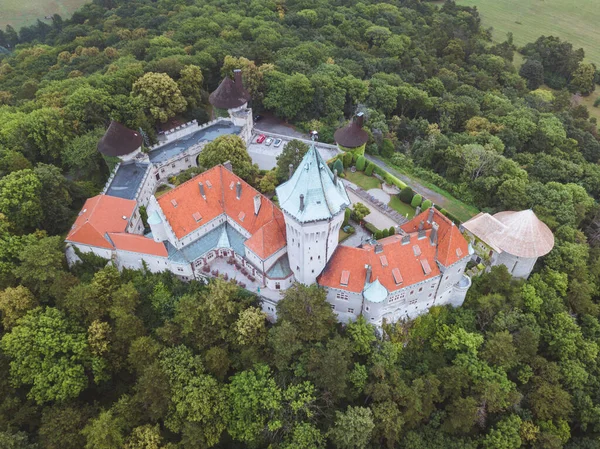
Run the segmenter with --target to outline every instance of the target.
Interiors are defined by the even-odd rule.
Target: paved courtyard
[[[355,233],[339,244],[344,246],[355,247],[359,246],[372,236],[371,233],[355,223],[352,223],[355,229]]]
[[[254,163],[258,164],[259,168],[263,170],[269,170],[275,167],[277,163],[277,156],[280,154],[287,143],[295,137],[291,136],[287,136],[267,133],[263,133],[268,137],[272,137],[274,141],[277,138],[281,138],[283,142],[279,147],[275,147],[273,143],[267,147],[264,142],[260,144],[256,143],[257,138],[262,132],[255,129],[255,131],[250,142],[247,147],[248,152]],[[320,154],[325,160],[329,160],[336,155],[339,151],[323,147],[317,141],[316,145]],[[305,143],[310,144],[310,140],[302,139]]]
[[[348,189],[347,191],[351,202],[353,205],[360,202],[366,205],[372,212],[366,216],[364,220],[372,224],[379,229],[388,229],[393,226],[397,226],[396,222],[375,208],[362,198],[358,197],[355,193]]]
[[[374,188],[376,189],[371,189],[366,192],[371,195],[378,200],[385,204],[388,204],[390,200],[390,195],[383,190],[378,188]]]

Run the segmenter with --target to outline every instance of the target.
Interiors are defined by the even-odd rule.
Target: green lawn
[[[381,183],[378,179],[373,176],[366,176],[363,172],[357,171],[354,173],[347,171],[345,173],[345,179],[357,185],[363,189],[363,190],[367,190],[381,187]]]
[[[23,26],[30,25],[36,23],[37,19],[44,21],[44,17],[50,15],[57,13],[64,19],[69,17],[78,9],[85,4],[91,2],[91,0],[0,0],[0,28],[3,30],[8,23],[18,30]],[[46,21],[46,23],[51,23],[51,21]]]
[[[400,213],[405,217],[407,213],[409,219],[415,216],[415,209],[411,206],[403,202],[396,196],[392,196],[392,197],[388,205],[395,210]]]
[[[352,235],[352,234],[347,233],[342,230],[344,229],[340,229],[339,232],[338,242],[340,242],[340,243]]]
[[[600,64],[600,34],[597,27],[600,22],[600,5],[598,0],[457,0],[458,4],[469,6],[476,6],[481,14],[483,26],[487,28],[493,28],[493,38],[497,41],[504,41],[508,32],[512,32],[514,36],[514,42],[519,46],[535,41],[541,35],[553,35],[572,43],[575,48],[583,48],[589,61]]]

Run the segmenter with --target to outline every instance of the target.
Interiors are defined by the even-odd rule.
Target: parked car
[[[265,144],[266,146],[270,146],[273,142],[273,139],[269,137],[265,140]]]
[[[282,139],[276,138],[278,139],[275,139],[274,143],[274,147],[279,147],[282,143]]]
[[[254,118],[254,122],[256,122],[260,121],[263,117],[262,115],[255,115]]]
[[[259,143],[263,143],[265,141],[266,137],[264,134],[260,134],[262,135],[259,135],[256,141],[256,143],[261,144]]]

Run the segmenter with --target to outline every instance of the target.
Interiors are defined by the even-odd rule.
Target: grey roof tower
[[[364,119],[363,113],[358,113],[348,125],[337,130],[334,134],[334,138],[337,144],[347,148],[357,148],[367,143],[368,139],[368,133],[363,129]]]
[[[107,156],[123,156],[137,150],[142,146],[143,138],[140,133],[132,130],[113,120],[104,135],[99,142],[97,148],[101,153]]]
[[[340,179],[333,174],[313,143],[290,179],[276,188],[276,191],[281,209],[300,223],[304,223],[330,219],[346,209],[351,203],[345,188]]]
[[[242,106],[248,102],[251,98],[251,96],[243,86],[241,70],[235,70],[234,75],[235,81],[226,76],[214,92],[211,93],[209,97],[209,102],[215,107],[221,109],[234,109]]]

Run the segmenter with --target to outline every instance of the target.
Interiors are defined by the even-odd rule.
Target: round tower
[[[338,245],[339,234],[344,218],[344,211],[351,204],[342,181],[329,168],[313,144],[297,168],[288,181],[277,187],[276,192],[285,217],[288,259],[297,281],[307,285],[314,284]]]

